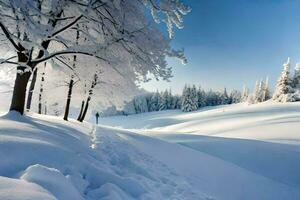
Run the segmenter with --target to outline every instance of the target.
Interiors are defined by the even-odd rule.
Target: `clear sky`
[[[292,65],[292,69],[297,62],[300,62],[300,0],[185,0],[184,2],[192,8],[192,12],[185,16],[184,21],[184,29],[176,31],[173,46],[177,48],[184,47],[187,58],[189,63],[183,67],[179,62],[173,60],[168,63],[173,67],[174,76],[169,83],[161,81],[160,82],[152,81],[142,86],[149,91],[161,90],[167,88],[171,88],[174,93],[180,93],[185,83],[201,85],[204,89],[221,89],[225,87],[229,89],[235,88],[240,89],[246,84],[251,90],[256,80],[269,76],[271,87],[275,87],[274,86],[282,68],[282,64],[286,61],[287,57],[291,57]]]

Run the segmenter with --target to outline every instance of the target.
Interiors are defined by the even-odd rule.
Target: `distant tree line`
[[[173,95],[171,90],[166,90],[162,92],[157,91],[153,93],[147,93],[136,96],[130,101],[125,103],[122,109],[117,109],[114,105],[101,112],[101,116],[122,115],[126,115],[157,111],[170,110],[181,110],[184,112],[189,112],[197,110],[206,106],[213,106],[230,104],[237,103],[241,102],[241,92],[237,90],[233,90],[228,94],[226,87],[223,92],[215,91],[212,90],[206,91],[199,87],[198,88],[194,85],[186,85],[183,90],[182,95]]]

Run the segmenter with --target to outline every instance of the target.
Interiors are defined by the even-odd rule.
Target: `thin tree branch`
[[[60,29],[53,33],[52,33],[51,37],[52,37],[64,31],[78,22],[83,16],[84,15],[81,15],[79,16],[72,22]]]
[[[37,59],[32,61],[32,63],[37,64],[43,62],[52,58],[60,55],[73,54],[79,54],[86,55],[98,58],[99,59],[109,63],[109,61],[103,58],[98,56],[91,53],[80,51],[64,50],[66,51],[59,51],[51,54],[43,58]]]
[[[0,26],[6,37],[11,43],[14,47],[15,49],[19,51],[23,51],[24,49],[24,48],[16,44],[16,42],[12,39],[11,34],[1,21],[0,22]]]

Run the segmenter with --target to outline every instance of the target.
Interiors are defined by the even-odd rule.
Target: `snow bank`
[[[56,200],[56,198],[47,191],[40,186],[36,184],[27,182],[22,180],[15,179],[3,177],[0,176],[0,199],[3,200],[42,200],[40,199],[47,200]]]
[[[37,184],[41,186],[51,192],[52,194],[60,199],[66,199],[79,200],[83,199],[80,194],[68,179],[58,170],[53,168],[50,168],[37,164],[28,167],[20,178],[29,182],[32,182]]]
[[[171,169],[160,161],[145,153],[128,140],[127,136],[114,129],[105,129],[93,127],[90,123],[82,124],[74,121],[66,122],[58,118],[46,116],[35,115],[24,117],[20,116],[16,113],[10,113],[0,117],[0,185],[7,185],[7,180],[10,180],[11,187],[2,189],[0,199],[20,199],[21,195],[6,192],[15,190],[17,194],[20,189],[20,194],[26,190],[28,199],[75,199],[125,199],[196,199],[202,199],[206,197],[197,186],[193,186],[183,177],[176,175],[176,171]]]

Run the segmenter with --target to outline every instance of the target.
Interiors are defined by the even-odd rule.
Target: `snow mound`
[[[22,180],[15,179],[3,177],[0,176],[0,199],[3,200],[42,200],[56,200],[56,198],[47,191],[40,186],[36,184],[27,182]]]
[[[55,196],[59,199],[65,199],[80,200],[82,199],[80,194],[68,179],[58,170],[53,168],[49,168],[38,164],[30,166],[29,166],[21,177],[21,179],[38,184],[49,191]]]

